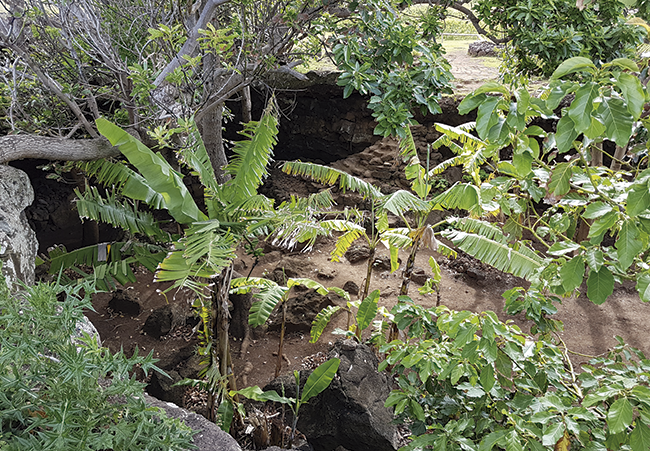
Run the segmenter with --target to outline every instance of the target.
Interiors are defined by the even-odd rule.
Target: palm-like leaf
[[[319,312],[316,317],[312,323],[312,327],[310,333],[310,343],[316,343],[333,317],[341,310],[341,306],[328,306]]]
[[[198,176],[202,184],[207,191],[213,193],[217,190],[218,186],[212,166],[206,149],[204,143],[198,130],[196,124],[192,123],[190,133],[189,133],[185,144],[181,149],[177,151],[177,155],[180,161],[188,167],[194,170]]]
[[[334,231],[345,232],[337,240],[335,248],[331,253],[332,261],[340,261],[340,259],[350,247],[355,240],[361,236],[366,236],[366,232],[363,227],[350,221],[342,220],[329,220],[320,222],[320,226],[325,230],[329,232]]]
[[[212,278],[219,274],[222,270],[230,265],[235,256],[235,238],[229,233],[223,233],[217,221],[210,221],[201,223],[196,223],[186,230],[186,236],[174,244],[174,248],[160,264],[156,276],[156,281],[175,281],[173,287],[187,287],[193,289],[203,284],[197,284],[194,279],[201,278]]]
[[[297,161],[295,162],[287,162],[282,166],[282,170],[288,174],[306,177],[310,178],[320,183],[331,186],[338,185],[344,192],[348,190],[360,193],[365,197],[377,199],[382,195],[381,191],[373,185],[359,178],[346,173],[346,172],[318,164]]]
[[[462,209],[478,215],[482,212],[480,192],[476,186],[468,184],[457,183],[430,201],[433,210],[438,209]]]
[[[139,233],[156,239],[160,241],[169,241],[169,234],[162,231],[151,214],[147,212],[138,211],[134,205],[124,202],[119,202],[114,195],[109,193],[105,198],[100,195],[96,187],[90,187],[83,193],[76,189],[75,192],[78,198],[76,204],[78,212],[81,218],[87,218],[110,224],[114,226],[122,228],[132,233]]]
[[[272,150],[277,141],[278,127],[274,101],[272,99],[259,122],[249,122],[241,133],[248,139],[236,142],[233,150],[234,154],[225,171],[233,177],[219,191],[219,196],[225,203],[237,203],[257,194],[257,190],[268,174],[267,167],[272,155]]]
[[[177,222],[184,224],[207,219],[197,206],[187,188],[184,184],[182,174],[177,173],[164,158],[153,152],[138,140],[117,126],[100,117],[96,122],[98,129],[102,135],[109,139],[112,145],[119,146],[120,150],[127,158],[132,165],[136,167],[152,189],[163,197],[163,205]],[[138,197],[134,197],[133,193],[128,195],[137,200],[146,201],[149,193],[143,193]]]
[[[287,282],[287,288],[291,289],[292,287],[297,286],[303,286],[310,289],[314,290],[321,295],[325,296],[329,293],[329,289],[326,288],[321,284],[311,279],[305,278],[290,278]]]
[[[442,231],[443,236],[451,240],[457,247],[481,261],[500,270],[528,280],[540,269],[544,266],[544,260],[532,250],[522,245],[516,250],[511,247],[507,244],[487,238],[483,236],[458,230]]]
[[[124,163],[102,159],[93,161],[81,162],[76,163],[76,167],[83,171],[88,177],[95,177],[98,182],[106,186],[113,187],[117,193],[135,200],[142,200],[154,209],[160,209],[164,207],[164,199],[162,195],[154,190],[143,176],[138,172],[133,170]]]
[[[399,190],[391,194],[383,197],[380,204],[381,208],[387,210],[397,216],[401,216],[408,211],[413,211],[425,214],[430,211],[431,207],[428,203],[422,200],[410,192],[403,190]]]
[[[265,324],[273,310],[284,297],[288,291],[288,288],[275,285],[271,287],[263,287],[259,292],[254,294],[253,296],[257,301],[252,304],[249,314],[249,324],[254,327],[260,326]]]
[[[448,218],[447,222],[455,228],[462,231],[481,235],[489,239],[503,243],[506,243],[507,241],[502,229],[488,222],[477,219],[469,218]]]

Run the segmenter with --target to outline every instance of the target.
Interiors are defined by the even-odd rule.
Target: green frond
[[[310,343],[316,343],[333,317],[341,310],[341,306],[328,306],[319,312],[316,317],[312,323],[312,327],[310,333]]]
[[[497,269],[528,280],[540,269],[544,267],[544,260],[532,250],[522,245],[516,250],[504,243],[492,240],[483,236],[465,232],[458,230],[448,230],[442,232],[443,236],[451,240],[455,246],[484,263],[492,266]]]
[[[74,190],[77,197],[76,205],[80,218],[87,218],[110,224],[128,231],[134,234],[142,234],[156,239],[159,241],[169,241],[169,234],[162,231],[157,222],[150,213],[139,211],[133,204],[119,202],[114,195],[109,193],[105,198],[100,195],[96,187],[89,187],[83,194],[77,189]]]
[[[268,319],[273,310],[282,300],[288,291],[288,288],[275,285],[274,287],[264,287],[259,292],[254,294],[253,297],[257,300],[253,303],[249,312],[249,324],[254,327],[262,326]]]
[[[450,258],[456,259],[458,256],[457,251],[452,248],[439,241],[438,242],[438,252],[444,256]]]
[[[419,160],[416,148],[411,130],[409,126],[405,127],[406,136],[399,141],[399,155],[402,156],[404,162],[406,162],[409,164],[419,164]]]
[[[259,122],[252,121],[244,125],[244,130],[239,132],[248,139],[236,142],[233,151],[234,155],[225,169],[233,178],[219,189],[219,196],[226,196],[226,203],[233,203],[240,202],[257,194],[257,190],[268,173],[267,166],[272,156],[272,150],[277,142],[278,126],[274,99],[272,99]]]
[[[278,286],[277,283],[269,279],[258,277],[239,277],[231,280],[230,287],[230,294],[244,294],[249,292],[254,289],[258,289],[267,288]]]
[[[378,302],[380,298],[380,290],[375,290],[367,296],[360,304],[356,315],[357,329],[357,336],[360,337],[362,331],[370,325],[376,316],[378,308]]]
[[[444,172],[447,168],[455,166],[459,166],[463,165],[465,158],[462,156],[457,155],[457,156],[451,158],[440,163],[432,168],[429,172],[429,176],[431,177],[435,175],[438,175]]]
[[[431,200],[432,210],[437,209],[462,209],[479,215],[482,209],[481,204],[480,191],[475,185],[460,183],[456,183],[445,191]]]
[[[362,232],[356,228],[345,233],[338,238],[336,244],[335,249],[331,252],[332,260],[336,262],[340,261],[340,259],[350,247],[354,241],[358,238],[366,231]]]
[[[431,149],[438,149],[442,147],[448,147],[454,154],[459,155],[463,153],[463,147],[459,145],[452,140],[454,139],[449,136],[443,134],[431,144]]]
[[[368,197],[376,199],[382,196],[381,191],[373,185],[357,177],[351,175],[343,171],[317,164],[296,161],[292,162],[286,162],[282,167],[283,172],[292,175],[307,177],[320,183],[330,186],[338,185],[344,192],[348,190],[362,194],[364,198]]]
[[[200,211],[184,183],[182,174],[176,172],[162,156],[153,152],[137,139],[127,133],[119,127],[100,117],[96,122],[99,132],[108,139],[115,146],[119,146],[120,150],[147,181],[149,187],[163,197],[163,205],[177,222],[184,224],[207,219],[205,215]],[[135,192],[126,192],[128,181],[122,193],[136,200],[147,201],[149,191],[138,193],[138,197],[134,197]]]
[[[236,255],[234,250],[236,243],[234,237],[228,232],[224,233],[220,228],[218,221],[208,221],[200,223],[196,223],[186,230],[186,235],[174,244],[174,250],[168,254],[158,267],[155,277],[157,281],[175,281],[173,287],[187,287],[191,288],[195,286],[193,279],[200,278],[212,278],[221,273],[223,269],[229,266]]]
[[[384,196],[381,201],[381,207],[387,210],[397,216],[401,216],[409,211],[414,211],[422,213],[427,213],[431,208],[429,204],[413,194],[411,192],[403,190],[399,190],[391,194]]]
[[[481,235],[489,239],[503,243],[507,243],[503,230],[491,223],[482,220],[464,217],[466,218],[448,218],[447,222],[455,228],[462,231]]]
[[[387,247],[392,246],[399,249],[404,249],[410,246],[413,242],[412,238],[408,234],[408,229],[391,229],[381,234],[381,242]]]
[[[176,152],[178,158],[180,162],[194,171],[199,178],[203,186],[209,191],[214,192],[218,186],[209,156],[206,149],[202,138],[197,128],[196,124],[192,120],[191,131],[188,135],[184,146]]]
[[[350,294],[346,291],[341,288],[337,287],[329,287],[328,290],[336,294],[347,301],[350,301]]]
[[[319,283],[311,279],[307,278],[290,278],[287,282],[287,286],[289,289],[295,286],[303,286],[309,289],[316,290],[319,294],[324,296],[328,294],[329,290]]]
[[[438,123],[435,124],[435,129],[444,135],[441,136],[446,136],[452,139],[456,140],[465,145],[469,144],[471,147],[476,148],[485,144],[480,138],[470,133],[472,131],[476,129],[476,122],[469,122],[458,126],[454,126]]]
[[[329,234],[317,221],[308,219],[303,215],[289,214],[281,221],[276,226],[272,234],[273,244],[288,249],[292,249],[299,243],[308,243],[305,250],[309,250],[313,245],[318,237]]]
[[[343,220],[334,219],[330,220],[320,221],[320,226],[325,230],[329,232],[335,231],[342,232],[357,231],[360,233],[365,234],[365,229],[361,226],[351,221]]]
[[[94,177],[98,183],[110,188],[114,188],[118,193],[135,200],[141,200],[154,209],[159,209],[164,208],[164,199],[162,195],[154,190],[143,176],[130,168],[122,162],[117,162],[105,159],[89,161],[79,162],[74,165],[85,173],[89,177]]]

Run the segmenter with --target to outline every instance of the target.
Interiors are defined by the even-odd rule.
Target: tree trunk
[[[619,171],[621,168],[621,164],[622,160],[625,155],[626,151],[626,147],[616,145],[616,147],[613,160],[612,160],[610,168],[614,171]]]
[[[222,184],[229,180],[230,176],[223,170],[227,163],[223,142],[222,131],[222,118],[223,107],[219,106],[212,112],[204,116],[198,124],[200,129],[202,138],[218,183]]]

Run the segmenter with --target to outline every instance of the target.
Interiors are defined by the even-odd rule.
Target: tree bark
[[[26,158],[71,161],[79,161],[92,160],[120,155],[119,149],[110,145],[107,139],[101,138],[95,139],[75,140],[63,138],[47,137],[35,135],[7,135],[0,138],[0,163],[5,163]]]

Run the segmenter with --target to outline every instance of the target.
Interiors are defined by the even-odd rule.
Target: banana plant
[[[326,288],[318,282],[305,278],[288,278],[286,287],[281,286],[275,282],[265,278],[243,277],[234,279],[231,283],[231,294],[242,294],[254,291],[253,298],[257,300],[251,306],[249,317],[249,324],[253,327],[258,327],[266,323],[272,313],[279,304],[282,311],[282,318],[275,375],[276,379],[280,374],[282,366],[286,318],[286,303],[292,288],[296,286],[301,286],[315,291],[319,294],[325,296],[330,292],[334,292],[349,302],[350,296],[346,291],[337,287]]]

